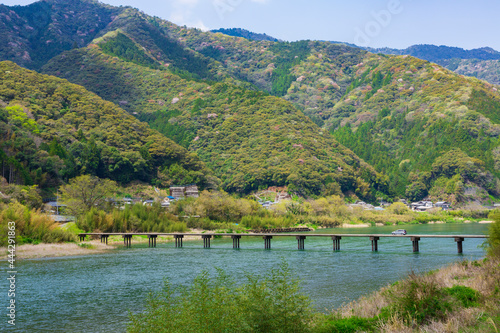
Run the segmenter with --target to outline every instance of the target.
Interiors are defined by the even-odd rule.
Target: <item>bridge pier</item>
[[[174,235],[175,245],[176,248],[182,248],[183,246],[183,239],[184,235]]]
[[[108,242],[109,235],[103,234],[104,235],[100,235],[100,239],[101,243],[105,243],[107,246]]]
[[[340,241],[342,237],[340,236],[333,236],[331,237],[333,241],[333,251],[340,251]]]
[[[231,237],[233,241],[233,249],[239,249],[240,247],[240,242],[241,236],[239,235],[232,235]]]
[[[372,251],[378,251],[378,243],[379,237],[371,236],[370,238],[372,247]]]
[[[204,248],[210,248],[210,240],[212,236],[210,235],[202,235],[202,237],[204,244]]]
[[[131,243],[132,235],[128,234],[122,236],[124,239],[124,243],[125,247],[129,248],[131,247]]]
[[[298,241],[298,250],[304,250],[304,241],[306,238],[306,236],[296,236],[296,238]]]
[[[463,248],[462,243],[464,240],[464,238],[460,237],[455,237],[455,241],[457,244],[457,249],[459,254],[462,254],[463,252]]]
[[[149,248],[150,247],[156,247],[156,245],[157,235],[148,235]]]
[[[80,240],[80,242],[81,242],[85,241],[86,235],[84,234],[79,234],[78,236]]]
[[[420,237],[411,237],[412,244],[413,248],[413,252],[419,252],[419,243]]]
[[[271,238],[272,240],[273,236],[264,236],[263,238],[265,242],[265,249],[271,249]]]

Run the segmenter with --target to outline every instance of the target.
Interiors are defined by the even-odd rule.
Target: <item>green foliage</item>
[[[52,2],[38,2],[25,6],[3,6],[0,10],[3,16],[9,17],[5,21],[5,26],[0,35],[1,40],[14,42],[7,47],[2,49],[0,56],[1,60],[11,60],[25,67],[33,69],[40,69],[48,60],[66,50],[73,48],[76,40],[82,46],[87,44],[104,29],[108,26],[114,16],[118,14],[120,9],[89,1],[77,1],[62,5],[58,1]],[[19,40],[25,41],[18,45]],[[57,25],[57,29],[52,28]],[[12,44],[16,45],[13,49]]]
[[[124,34],[120,32],[117,32],[116,37],[108,39],[105,43],[98,44],[105,53],[121,58],[126,61],[129,61],[136,64],[148,67],[153,69],[157,69],[161,68],[160,64],[151,58],[146,55],[143,50],[141,50],[135,45],[133,41]]]
[[[214,278],[206,271],[200,274],[189,287],[181,288],[179,293],[167,280],[162,291],[149,296],[144,313],[130,315],[131,322],[128,328],[128,332],[260,332],[307,332],[312,313],[309,299],[301,294],[297,280],[292,277],[288,265],[283,262],[278,269],[273,269],[270,273],[263,277],[247,275],[247,282],[238,286],[221,270],[217,269],[217,274]]]
[[[261,229],[278,228],[282,228],[294,226],[298,221],[291,217],[264,217],[247,215],[241,218],[241,225],[247,228],[255,230]]]
[[[500,97],[485,92],[480,90],[473,90],[473,91],[467,103],[467,105],[470,109],[475,110],[490,119],[494,124],[500,124]]]
[[[36,123],[33,119],[29,119],[27,114],[24,111],[21,106],[17,105],[5,108],[9,115],[9,121],[15,125],[24,127],[32,133],[39,134],[40,132]]]
[[[309,41],[300,41],[296,42],[275,43],[269,49],[278,56],[274,64],[276,68],[272,71],[271,78],[272,85],[271,94],[277,96],[284,96],[287,92],[291,84],[296,78],[293,74],[290,73],[291,68],[304,60],[310,54]]]
[[[33,210],[15,201],[8,205],[0,205],[0,246],[6,246],[8,243],[8,222],[15,222],[16,238],[16,244],[20,245],[24,243],[36,243],[40,242],[49,243],[67,242],[76,240],[76,236],[72,233],[62,229],[48,216],[42,213],[38,210]]]
[[[134,205],[125,205],[123,210],[115,209],[109,212],[93,207],[91,208],[77,220],[77,227],[87,232],[187,232],[186,223],[180,221],[173,215],[169,213],[157,203],[152,206],[146,206],[139,203]]]
[[[478,305],[478,301],[480,296],[479,292],[469,287],[458,285],[452,287],[444,289],[444,292],[451,296],[452,296],[460,302],[462,306],[466,308],[476,306]]]
[[[376,331],[376,326],[377,318],[363,318],[355,316],[345,318],[337,318],[329,319],[319,325],[315,327],[314,332],[321,333],[346,333],[367,332],[371,332]]]
[[[489,233],[490,237],[488,240],[488,242],[490,246],[490,252],[492,253],[496,253],[500,255],[500,211],[498,210],[494,210],[488,217],[492,219],[493,219],[494,223],[490,225]]]
[[[107,179],[101,179],[97,177],[88,175],[83,175],[75,178],[71,179],[67,185],[62,186],[59,190],[61,194],[61,202],[65,204],[72,214],[79,217],[91,209],[98,209],[104,207],[108,198],[112,195],[116,188],[116,183]]]
[[[447,311],[451,311],[451,306],[445,298],[446,293],[438,287],[436,283],[418,276],[412,275],[405,283],[401,283],[397,285],[398,292],[391,294],[392,300],[392,304],[382,311],[382,316],[396,316],[410,326],[418,326],[428,323],[435,318],[437,320],[445,318]]]
[[[198,159],[183,148],[141,123],[118,107],[77,86],[53,77],[46,76],[25,70],[9,62],[1,62],[0,67],[0,100],[13,105],[7,107],[9,122],[0,121],[0,161],[3,165],[2,174],[9,183],[38,184],[43,189],[57,187],[61,182],[82,174],[89,174],[126,183],[134,180],[153,181],[159,168],[163,169],[175,163],[189,172],[194,171],[199,187],[204,185],[208,171]],[[25,119],[19,124],[29,124],[34,122],[36,126],[14,125],[20,118]],[[18,119],[11,125],[11,117]]]

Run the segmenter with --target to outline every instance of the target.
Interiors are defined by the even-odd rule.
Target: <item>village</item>
[[[167,191],[168,195],[164,196],[160,195],[161,191],[155,187],[156,196],[152,197],[118,197],[106,199],[110,205],[123,210],[129,205],[141,204],[145,206],[152,206],[155,202],[160,203],[161,207],[168,209],[174,201],[190,198],[199,198],[199,190],[197,184],[189,184],[187,185],[171,185]],[[299,199],[297,195],[290,192],[287,186],[280,187],[276,186],[272,186],[265,190],[262,190],[253,194],[256,200],[264,209],[273,210],[275,205],[279,203]],[[405,199],[401,199],[396,202],[401,202],[411,210],[417,212],[424,212],[437,209],[444,210],[453,210],[452,204],[446,201],[441,201],[433,202],[430,198],[426,198],[420,201],[409,202]],[[46,202],[44,211],[50,214],[56,222],[62,223],[74,221],[74,217],[69,215],[65,215],[65,204],[61,203],[56,197],[51,200]],[[378,206],[359,200],[344,205],[352,209],[358,207],[370,211],[383,211],[393,203],[381,199]],[[487,209],[493,209],[498,208],[500,204],[493,204],[493,207],[483,207]]]

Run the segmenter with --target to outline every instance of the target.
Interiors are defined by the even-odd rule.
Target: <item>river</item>
[[[423,272],[438,268],[463,259],[481,259],[485,251],[480,247],[484,239],[466,239],[463,244],[464,253],[459,256],[454,239],[421,239],[420,244],[420,253],[412,253],[410,238],[380,238],[378,253],[371,252],[371,244],[367,238],[342,238],[340,252],[332,252],[332,240],[326,237],[310,237],[305,240],[305,251],[298,251],[295,236],[272,238],[272,250],[264,250],[264,241],[259,237],[243,237],[240,242],[241,250],[232,250],[232,240],[227,238],[212,240],[210,249],[203,249],[202,241],[184,241],[184,248],[175,248],[173,243],[158,243],[157,248],[148,248],[146,244],[135,244],[133,239],[131,249],[121,248],[108,254],[85,256],[17,261],[17,310],[15,332],[125,332],[129,312],[142,311],[147,293],[160,289],[164,278],[168,278],[173,285],[186,284],[203,270],[215,271],[215,267],[221,268],[237,280],[242,280],[246,272],[262,274],[285,260],[299,279],[304,292],[310,296],[318,310],[332,309],[404,277],[412,271]],[[409,234],[486,234],[489,226],[481,224],[404,225]],[[322,229],[314,233],[390,233],[396,227],[371,227],[356,229]],[[2,277],[7,276],[7,263],[0,262]],[[7,290],[7,282],[3,277],[0,286],[1,290]],[[7,304],[7,292],[2,292],[3,304]],[[1,323],[0,327],[5,328],[7,323]]]

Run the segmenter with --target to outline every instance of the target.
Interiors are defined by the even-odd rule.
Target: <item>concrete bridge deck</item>
[[[418,234],[397,235],[387,234],[314,234],[310,233],[306,234],[292,233],[191,233],[171,233],[149,232],[146,233],[83,233],[79,234],[80,241],[84,241],[87,236],[99,236],[102,242],[108,243],[108,236],[123,236],[125,247],[131,247],[131,240],[133,236],[147,236],[149,240],[149,247],[156,247],[156,240],[158,236],[171,236],[174,238],[176,247],[182,247],[184,237],[189,236],[202,237],[204,244],[204,248],[210,248],[210,241],[212,237],[231,237],[233,240],[233,248],[240,249],[240,237],[262,237],[264,240],[264,245],[265,249],[271,249],[271,239],[274,237],[291,237],[295,236],[298,242],[298,249],[303,251],[306,237],[330,237],[333,241],[333,251],[340,251],[340,241],[342,238],[357,237],[366,237],[371,241],[372,251],[378,251],[378,242],[382,237],[391,238],[410,238],[412,244],[413,252],[419,252],[419,241],[423,238],[448,238],[453,239],[457,244],[457,249],[458,253],[463,253],[463,241],[468,238],[475,239],[485,239],[490,237],[486,235],[450,235]]]

